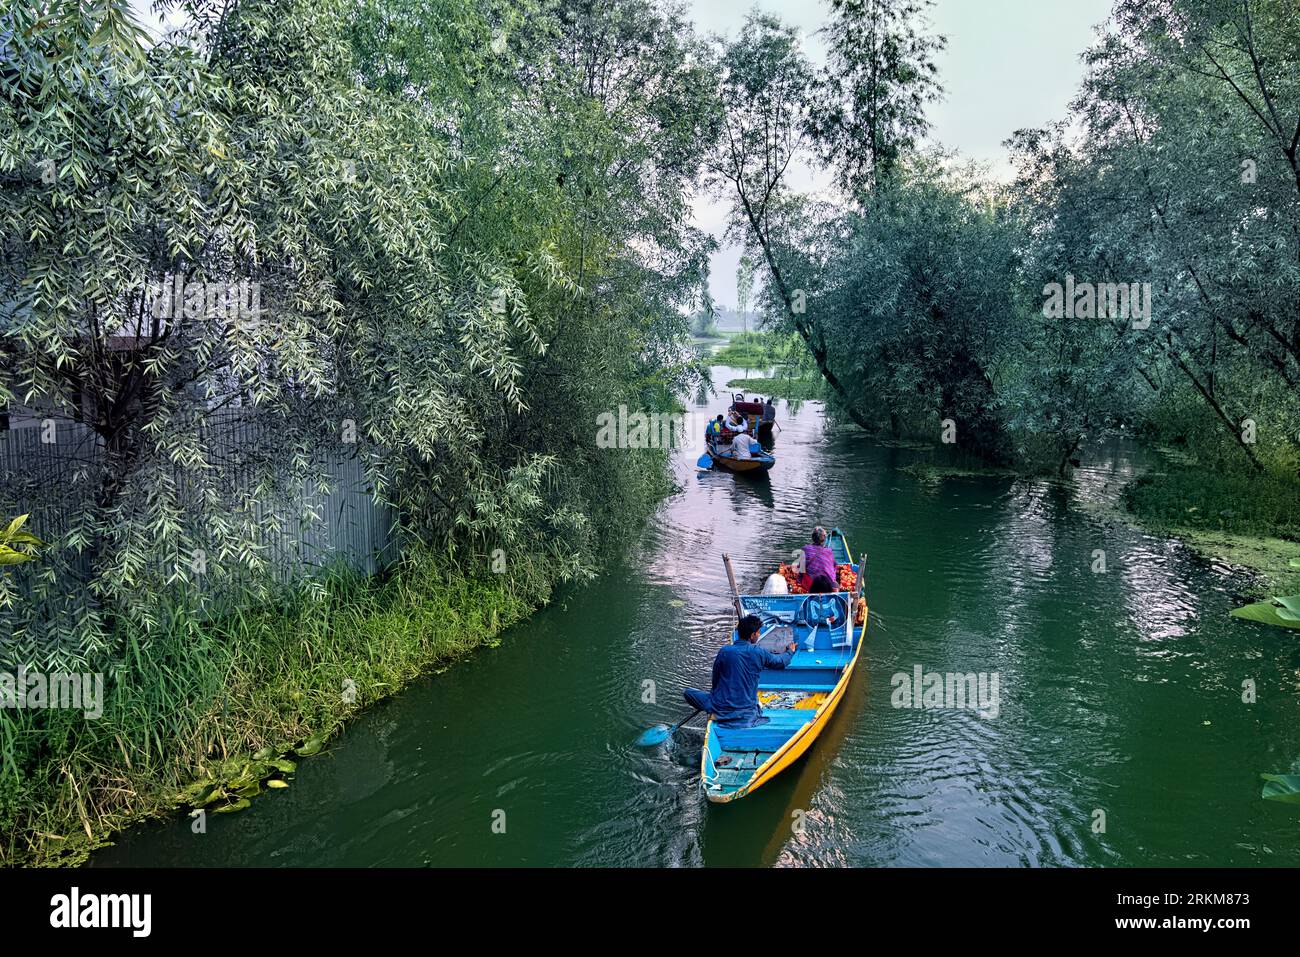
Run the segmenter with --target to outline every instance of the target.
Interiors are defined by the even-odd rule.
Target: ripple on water
[[[302,761],[295,785],[209,827],[216,839],[195,840],[186,823],[134,830],[95,864],[470,865],[944,865],[1251,864],[1300,865],[1300,833],[1288,808],[1259,800],[1258,772],[1286,769],[1300,753],[1299,657],[1291,637],[1229,620],[1225,612],[1247,585],[1234,571],[1205,563],[1180,546],[1095,517],[1137,467],[1123,448],[1078,472],[1074,483],[958,479],[924,483],[899,469],[930,453],[876,445],[841,429],[827,430],[820,403],[780,404],[776,469],[759,479],[695,471],[693,449],[673,460],[680,491],[665,502],[628,558],[595,583],[565,593],[502,641],[362,716],[324,757]],[[667,750],[632,746],[642,727],[685,717],[684,685],[708,686],[712,659],[733,623],[721,553],[731,554],[743,588],[756,589],[777,560],[805,541],[814,522],[842,527],[857,555],[865,552],[871,617],[860,673],[818,743],[795,767],[741,802],[713,807],[697,791],[700,729],[685,730]],[[894,708],[892,676],[917,667],[941,673],[997,673],[1001,698],[995,719],[966,710]],[[1242,677],[1254,676],[1265,693],[1250,707],[1239,699]],[[500,833],[491,826],[498,810],[509,824]]]

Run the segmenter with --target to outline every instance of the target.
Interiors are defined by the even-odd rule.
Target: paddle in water
[[[706,450],[697,461],[697,468],[704,470],[710,470],[713,466],[713,460],[709,453]]]
[[[646,729],[636,740],[637,746],[648,747],[656,745],[670,738],[673,733],[702,712],[698,709],[675,725],[670,726],[662,724]]]

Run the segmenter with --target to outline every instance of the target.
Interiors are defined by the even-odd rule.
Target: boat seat
[[[784,671],[775,671],[765,672],[760,682],[760,691],[805,691],[811,693],[832,691],[842,676],[842,672],[831,668],[821,668],[788,673]]]
[[[815,669],[839,669],[845,667],[852,658],[853,648],[829,649],[818,649],[812,651],[800,650],[796,652],[791,661],[786,667],[785,671],[791,671]]]
[[[814,719],[815,711],[811,709],[777,709],[763,711],[763,715],[770,719],[768,723],[754,727],[741,729],[725,728],[715,724],[714,728],[721,748],[728,752],[772,752],[780,748],[797,728]]]

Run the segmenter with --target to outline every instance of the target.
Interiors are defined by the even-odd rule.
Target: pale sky
[[[932,31],[947,36],[949,45],[938,60],[941,82],[946,90],[943,101],[930,105],[931,141],[990,166],[994,176],[1006,177],[1010,169],[1003,143],[1016,129],[1041,126],[1063,118],[1083,76],[1080,54],[1094,41],[1094,27],[1108,18],[1112,0],[938,0],[931,13]],[[820,62],[821,46],[816,35],[830,6],[821,0],[690,0],[691,13],[699,31],[733,36],[755,5],[801,30],[810,55]],[[738,248],[722,249],[712,259],[711,291],[718,305],[734,306]],[[727,205],[701,199],[694,204],[694,222],[721,240],[726,225]],[[817,189],[825,182],[806,168],[794,171],[791,184],[800,189]],[[160,18],[149,12],[150,0],[131,0],[139,19],[157,31]]]
[[[1084,75],[1080,56],[1094,39],[1094,28],[1109,17],[1112,0],[938,0],[931,12],[931,32],[946,36],[949,44],[937,61],[945,98],[927,109],[932,128],[930,141],[990,166],[992,174],[1003,179],[1011,173],[1007,152],[1001,145],[1017,129],[1039,127],[1064,117]],[[801,30],[809,54],[819,63],[823,52],[815,33],[822,25],[830,4],[820,0],[690,0],[695,22],[699,30],[733,36],[755,5]],[[722,249],[711,258],[711,291],[717,305],[735,306],[735,276],[740,249]],[[695,204],[695,223],[721,240],[726,225],[727,205],[701,200]],[[824,179],[804,170],[798,173],[792,183],[802,189],[824,185]]]

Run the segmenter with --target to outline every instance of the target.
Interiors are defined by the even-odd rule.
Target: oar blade
[[[648,747],[658,745],[667,739],[671,733],[672,729],[669,725],[660,724],[643,731],[636,741],[637,746]]]
[[[697,461],[697,468],[704,470],[712,469],[713,464],[713,460],[709,453],[705,451]]]

